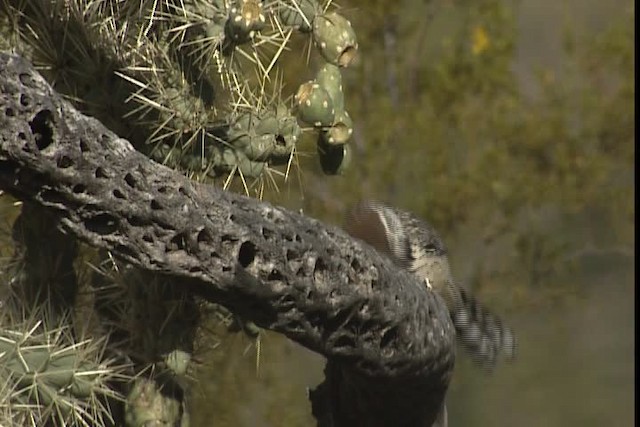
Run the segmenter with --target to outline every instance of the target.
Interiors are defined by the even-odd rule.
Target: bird
[[[490,372],[500,359],[513,360],[516,352],[516,339],[513,331],[501,319],[486,308],[465,288],[459,285],[453,278],[449,264],[447,250],[440,236],[431,225],[413,214],[376,201],[362,201],[349,210],[346,216],[343,228],[353,237],[360,239],[393,261],[397,266],[407,270],[416,275],[425,286],[438,294],[445,302],[456,331],[456,339],[475,363]],[[442,425],[446,425],[446,409],[444,409]]]

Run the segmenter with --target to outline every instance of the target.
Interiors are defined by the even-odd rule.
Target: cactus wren
[[[516,342],[513,332],[499,319],[478,303],[468,291],[455,283],[450,272],[446,249],[439,236],[430,225],[411,214],[376,202],[367,201],[359,203],[346,217],[345,230],[354,237],[360,238],[372,246],[379,252],[391,258],[395,263],[419,276],[427,286],[437,292],[445,301],[456,330],[457,338],[475,362],[488,369],[493,368],[500,356],[511,360],[515,353]]]

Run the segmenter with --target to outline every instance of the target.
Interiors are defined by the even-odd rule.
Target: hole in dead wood
[[[238,261],[241,266],[245,268],[251,264],[255,258],[256,252],[256,248],[254,244],[250,241],[244,241],[240,247],[238,254]]]
[[[354,341],[353,337],[344,335],[339,337],[338,337],[334,343],[334,348],[347,348],[354,347]]]
[[[109,178],[109,175],[105,169],[101,167],[97,167],[95,172],[95,176],[98,178]]]
[[[286,260],[289,261],[293,260],[298,258],[298,253],[295,251],[291,249],[287,249],[286,254]]]
[[[165,186],[160,186],[157,190],[159,193],[164,194],[168,192],[168,188]]]
[[[396,326],[386,330],[383,334],[381,338],[381,342],[380,344],[381,348],[385,348],[393,344],[393,343],[397,338],[397,330]]]
[[[325,261],[321,258],[319,257],[316,261],[314,267],[314,274],[321,273],[326,270],[327,267]]]
[[[126,198],[125,194],[120,190],[116,188],[116,189],[113,190],[113,194],[116,198],[125,200]]]
[[[20,104],[25,107],[29,106],[31,102],[31,98],[27,95],[25,94],[21,94],[20,99]]]
[[[139,254],[134,250],[124,245],[120,244],[119,244],[115,246],[115,250],[114,252],[118,255],[126,259],[133,260],[138,260],[139,258]]]
[[[134,217],[129,217],[127,218],[127,222],[132,226],[137,227],[141,227],[147,224],[146,223],[146,222],[141,219],[141,218],[133,216]]]
[[[7,117],[11,117],[15,116],[15,112],[12,108],[8,107],[5,110],[5,114]]]
[[[135,189],[137,184],[136,180],[131,173],[126,173],[124,179],[125,181],[130,187]]]
[[[45,190],[40,193],[40,197],[41,197],[43,201],[45,201],[49,203],[57,203],[64,204],[65,200],[58,191],[52,190]]]
[[[53,113],[49,110],[46,109],[39,111],[29,123],[31,131],[34,136],[38,149],[43,150],[53,143]]]
[[[174,250],[184,250],[187,246],[187,238],[184,233],[178,233],[172,238],[167,246],[167,251]]]
[[[74,162],[73,161],[70,157],[63,155],[58,158],[56,163],[58,168],[67,168],[73,166]]]
[[[80,144],[79,142],[81,152],[87,152],[91,151],[88,144],[84,139],[80,139]]]
[[[142,238],[145,242],[152,243],[154,242],[154,240],[152,236],[146,233],[144,234],[143,234]]]
[[[72,189],[73,193],[78,194],[85,193],[87,188],[84,184],[79,184],[81,183],[74,185]]]
[[[22,84],[28,87],[30,87],[33,85],[34,81],[30,73],[20,73],[19,75],[19,79]]]
[[[267,240],[269,240],[273,237],[274,233],[272,230],[263,227],[262,229],[262,233],[264,237]]]
[[[89,231],[94,232],[101,235],[105,235],[114,233],[118,227],[118,223],[116,218],[109,214],[105,213],[100,213],[91,218],[84,221],[85,226]]]
[[[325,323],[326,327],[331,330],[337,330],[343,327],[343,326],[348,320],[351,315],[351,310],[342,310],[333,316],[328,318]]]
[[[285,308],[295,307],[295,300],[292,296],[287,294],[288,295],[285,295],[279,299],[278,304],[281,308]]]
[[[25,140],[26,140],[26,134],[23,132],[19,132],[17,136],[18,136],[18,139]]]
[[[211,243],[213,241],[213,237],[210,232],[206,229],[204,229],[197,233],[197,242]]]
[[[285,278],[284,277],[280,271],[276,269],[272,269],[267,278],[268,281],[281,281]]]
[[[180,193],[185,196],[188,196],[188,192],[187,191],[184,187],[180,186],[178,189],[179,193]]]
[[[154,198],[151,202],[151,209],[154,210],[161,210],[163,209],[162,205],[156,200]]]

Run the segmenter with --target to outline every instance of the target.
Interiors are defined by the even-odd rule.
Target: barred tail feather
[[[470,293],[459,287],[460,298],[451,311],[452,319],[458,335],[458,339],[475,362],[488,369],[492,369],[500,358],[511,360],[515,357],[517,343],[513,331],[498,318],[481,305]]]

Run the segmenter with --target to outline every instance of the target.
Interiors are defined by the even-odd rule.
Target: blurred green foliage
[[[343,179],[319,183],[319,175],[308,176],[304,183],[320,197],[306,197],[306,210],[339,221],[345,206],[361,198],[378,198],[420,214],[435,225],[450,243],[465,224],[474,223],[486,246],[509,235],[509,250],[516,254],[508,270],[526,271],[520,282],[534,285],[559,268],[565,268],[571,253],[590,245],[631,245],[633,173],[634,135],[634,71],[633,13],[625,13],[598,34],[580,34],[567,26],[561,68],[537,68],[533,94],[525,91],[514,68],[518,37],[516,15],[517,2],[494,0],[452,2],[442,1],[364,2],[355,0],[342,3],[351,14],[361,39],[361,55],[354,70],[347,76],[348,106],[355,123],[353,166]],[[579,215],[597,215],[603,225],[611,227],[610,241],[600,242],[581,235],[577,240],[551,225],[551,216],[569,219]],[[532,290],[513,288],[528,297]]]

